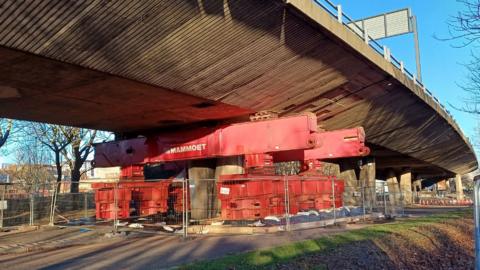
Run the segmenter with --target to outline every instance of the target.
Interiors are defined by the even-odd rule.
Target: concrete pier
[[[243,174],[244,172],[243,164],[244,160],[242,156],[233,156],[231,157],[227,157],[219,158],[217,159],[217,163],[215,171],[215,179],[217,179],[217,181],[220,175]]]
[[[216,191],[215,184],[215,159],[210,160],[197,160],[189,162],[188,171],[189,184],[190,184],[191,216],[192,219],[205,219],[214,217],[217,213],[217,200],[215,195]]]
[[[410,205],[413,203],[412,190],[412,175],[411,170],[407,169],[408,170],[403,171],[401,175],[400,176],[400,190],[402,193],[404,197],[404,201],[405,205]]]
[[[344,180],[345,191],[343,196],[344,204],[348,206],[349,205],[359,205],[361,202],[361,198],[359,195],[359,182],[358,177],[356,172],[356,168],[358,167],[357,163],[353,160],[345,160],[340,163],[340,171],[339,178]]]
[[[360,182],[363,188],[365,204],[366,209],[370,210],[375,206],[376,202],[376,194],[375,187],[376,173],[375,158],[369,158],[364,160],[362,165],[360,169]]]
[[[389,199],[389,208],[387,212],[388,213],[392,215],[396,215],[397,213],[397,207],[401,207],[401,200],[400,202],[401,197],[400,188],[397,176],[393,170],[392,170],[388,172],[387,180]]]
[[[463,200],[464,198],[463,190],[463,186],[461,176],[460,174],[457,174],[455,178],[455,179],[456,192],[457,200]]]

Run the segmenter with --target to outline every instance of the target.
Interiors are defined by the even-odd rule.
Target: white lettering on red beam
[[[206,145],[204,142],[203,144],[199,144],[189,145],[179,146],[171,148],[166,151],[167,154],[171,154],[180,153],[197,151],[201,151],[206,149]]]

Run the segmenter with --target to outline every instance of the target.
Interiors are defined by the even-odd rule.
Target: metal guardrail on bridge
[[[413,81],[414,85],[418,85],[423,90],[425,94],[432,98],[435,104],[447,115],[448,115],[455,125],[457,129],[464,133],[450,112],[433,94],[414,74],[404,67],[404,62],[399,60],[393,55],[388,47],[381,44],[373,38],[349,16],[343,12],[341,5],[336,5],[332,2],[328,0],[312,0],[318,5],[324,9],[328,13],[337,19],[337,21],[353,32],[367,44],[376,52],[382,56],[396,68],[406,75],[406,77]],[[465,137],[467,141],[471,144],[470,138]]]

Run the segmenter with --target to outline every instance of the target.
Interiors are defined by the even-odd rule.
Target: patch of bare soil
[[[474,269],[474,243],[473,232],[474,228],[473,219],[469,218],[464,218],[455,220],[449,220],[439,223],[401,231],[397,233],[375,240],[374,243],[384,251],[395,265],[397,269]]]
[[[402,230],[392,234],[372,240],[356,242],[339,247],[327,252],[322,252],[301,257],[288,262],[275,265],[274,269],[474,269],[474,245],[473,232],[474,226],[472,218],[462,218],[414,228]]]

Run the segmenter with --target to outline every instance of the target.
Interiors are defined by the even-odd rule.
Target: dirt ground
[[[474,245],[473,232],[474,226],[472,217],[467,217],[461,219],[444,221],[440,223],[404,230],[373,240],[357,242],[343,246],[327,252],[305,256],[286,263],[277,264],[274,268],[279,269],[393,269],[474,269]]]

